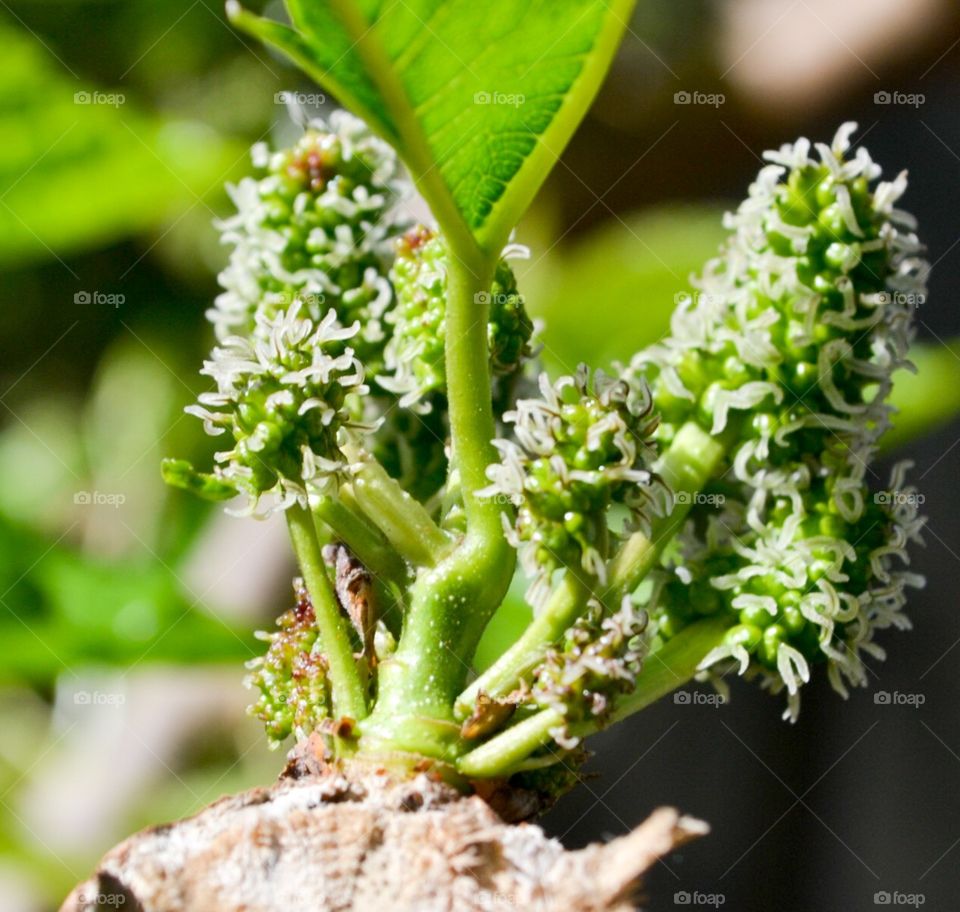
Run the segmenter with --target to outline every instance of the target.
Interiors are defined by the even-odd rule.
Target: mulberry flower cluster
[[[569,732],[569,725],[587,719],[603,721],[608,714],[616,697],[632,690],[642,667],[648,644],[642,636],[647,624],[647,613],[637,609],[629,597],[625,597],[618,611],[609,614],[597,600],[591,599],[584,614],[568,629],[559,648],[550,651],[536,670],[530,697],[539,707],[554,709],[564,717],[564,725],[550,731],[551,736],[563,750],[572,750],[578,746],[580,740]]]
[[[352,419],[348,396],[364,393],[363,368],[345,342],[355,337],[359,326],[341,327],[333,310],[318,323],[300,315],[301,302],[296,301],[285,311],[273,317],[256,314],[256,332],[248,337],[230,336],[214,349],[202,372],[216,380],[217,391],[200,394],[198,404],[186,410],[203,419],[208,434],[230,436],[233,448],[216,453],[215,482],[249,496],[251,511],[264,493],[274,495],[280,510],[296,502],[306,505],[309,493],[322,489],[342,467],[339,436],[345,428],[367,429]]]
[[[405,228],[397,206],[410,187],[401,177],[395,152],[371,133],[362,121],[340,110],[331,115],[329,124],[315,120],[293,147],[271,153],[264,143],[253,147],[253,163],[263,174],[259,177],[246,177],[229,190],[238,212],[220,223],[223,241],[233,247],[230,262],[219,278],[224,290],[209,315],[220,339],[256,332],[256,313],[274,317],[299,299],[306,315],[317,322],[332,308],[343,326],[358,321],[361,328],[353,340],[353,348],[371,373],[376,373],[387,337],[383,321],[393,296],[386,275],[393,257],[393,238]]]
[[[431,397],[446,390],[446,377],[444,359],[448,250],[442,238],[430,229],[419,225],[398,241],[396,257],[390,275],[397,303],[387,318],[393,329],[385,353],[387,375],[377,378],[380,385],[399,395],[401,407],[417,406],[421,412],[431,411]],[[488,341],[492,374],[496,380],[515,375],[531,353],[532,322],[528,316],[506,256],[526,254],[526,249],[512,244],[498,263],[489,295]]]
[[[649,469],[655,452],[651,439],[656,423],[647,386],[597,373],[592,376],[583,364],[576,373],[552,383],[544,373],[539,379],[541,398],[518,400],[516,409],[504,415],[516,438],[494,440],[502,459],[488,468],[489,486],[481,494],[508,498],[517,508],[515,524],[504,518],[509,540],[519,550],[524,569],[533,581],[527,597],[538,606],[548,593],[551,574],[560,567],[581,570],[603,583],[613,534],[609,521],[610,508],[617,503],[627,507],[636,526],[646,526],[651,516],[663,510],[663,489]]]
[[[275,749],[293,732],[300,738],[307,736],[328,716],[329,690],[323,656],[313,650],[317,637],[314,610],[302,580],[296,580],[294,586],[297,601],[295,606],[277,619],[278,630],[272,633],[258,632],[257,637],[270,644],[267,653],[248,662],[247,667],[252,673],[244,680],[248,688],[259,690],[258,698],[249,710],[252,715],[264,722],[270,746]]]
[[[743,673],[759,675],[765,687],[788,690],[787,717],[796,718],[800,690],[815,663],[826,662],[833,687],[845,695],[847,686],[866,683],[861,653],[883,657],[872,636],[877,628],[906,626],[904,589],[923,581],[906,570],[908,541],[920,539],[916,492],[904,484],[904,466],[897,467],[889,489],[871,496],[869,478],[879,436],[890,426],[892,372],[907,365],[913,307],[924,298],[927,268],[911,217],[894,206],[906,188],[906,176],[874,184],[881,171],[863,148],[851,151],[852,124],[844,125],[829,146],[801,140],[772,153],[741,208],[726,221],[733,233],[719,258],[708,264],[697,294],[676,310],[669,339],[635,356],[627,374],[647,378],[663,422],[658,438],[667,446],[682,423],[692,421],[729,443],[730,462],[725,481],[713,486],[724,509],[695,505],[655,590],[652,617],[665,640],[699,617],[724,611],[734,623],[722,645],[707,656],[701,667],[722,670],[732,663]]]

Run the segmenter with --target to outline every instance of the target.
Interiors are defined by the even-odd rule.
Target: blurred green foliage
[[[132,339],[121,339],[104,352],[85,403],[70,407],[56,394],[32,400],[16,412],[18,418],[0,436],[0,590],[5,611],[0,613],[0,633],[9,657],[0,666],[0,683],[25,680],[44,689],[63,671],[91,663],[127,666],[148,657],[152,661],[192,661],[241,660],[251,655],[252,634],[236,621],[222,622],[205,613],[201,601],[184,585],[179,568],[208,513],[195,503],[167,492],[159,480],[157,462],[167,446],[180,442],[194,453],[206,443],[198,441],[189,422],[180,420],[183,396],[189,393],[168,370],[176,356],[166,349],[148,351]]]
[[[943,342],[920,342],[912,347],[910,356],[917,369],[915,373],[901,370],[897,377],[891,401],[898,411],[893,420],[894,426],[884,439],[884,445],[890,449],[901,446],[950,421],[960,412],[960,338]]]
[[[721,226],[723,207],[691,206],[664,207],[609,220],[572,242],[563,240],[543,253],[534,249],[524,290],[532,316],[542,319],[542,360],[549,371],[572,372],[579,360],[588,359],[592,365],[608,367],[616,360],[626,361],[641,347],[659,339],[668,332],[670,317],[679,297],[691,290],[690,278],[714,254],[726,233]]]
[[[181,410],[204,385],[195,370],[209,341],[202,314],[215,291],[213,275],[220,260],[211,218],[226,211],[224,184],[247,170],[249,148],[283,112],[273,103],[276,89],[293,87],[227,27],[221,12],[199,3],[73,2],[12,4],[0,16],[0,235],[0,332],[7,341],[0,377],[0,724],[10,733],[0,754],[0,864],[27,875],[37,900],[52,909],[105,846],[92,844],[79,855],[50,847],[24,804],[45,764],[68,750],[68,726],[56,705],[82,675],[112,668],[137,674],[168,665],[223,663],[241,696],[242,662],[253,654],[252,620],[219,615],[193,590],[186,567],[209,529],[209,509],[168,491],[159,478],[158,461],[173,449],[207,460],[210,446]],[[145,804],[133,803],[115,833],[191,810],[227,789],[242,787],[265,775],[238,761],[249,748],[223,732],[201,759],[192,751],[168,762],[179,772]],[[96,291],[120,296],[118,305],[96,299]],[[0,908],[15,900],[3,893]]]
[[[58,545],[52,548],[46,540],[5,521],[0,526],[0,586],[5,588],[4,606],[8,609],[0,617],[0,635],[3,639],[5,659],[0,668],[0,684],[25,681],[43,686],[65,670],[85,665],[115,664],[125,668],[141,661],[210,662],[224,659],[241,660],[250,656],[249,642],[234,628],[204,614],[159,561],[111,563],[90,558]],[[16,575],[21,567],[36,563],[39,569],[25,577]]]
[[[121,90],[84,87],[57,70],[42,47],[22,31],[0,24],[0,41],[4,49],[0,73],[0,131],[7,141],[0,145],[0,183],[3,205],[0,209],[0,263],[22,264],[54,253],[62,257],[75,251],[94,248],[128,233],[150,228],[213,192],[220,193],[223,178],[245,155],[245,145],[224,137],[199,122],[145,113]]]

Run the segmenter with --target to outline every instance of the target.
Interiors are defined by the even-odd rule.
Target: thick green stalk
[[[665,695],[689,682],[696,675],[700,662],[722,640],[729,623],[714,618],[691,625],[649,656],[632,692],[617,701],[611,715],[601,721],[592,720],[569,725],[569,733],[574,736],[585,737],[648,706]],[[537,750],[549,742],[552,730],[565,725],[564,715],[556,710],[548,707],[502,732],[464,756],[457,763],[458,771],[469,778],[498,778],[512,774]]]
[[[669,515],[653,522],[650,537],[641,532],[634,533],[623,543],[611,562],[609,581],[601,596],[605,602],[616,604],[623,595],[632,592],[657,562],[666,546],[680,528],[697,494],[718,470],[726,450],[722,442],[710,436],[697,425],[690,421],[679,430],[672,444],[657,461],[656,470],[677,496],[674,508]],[[590,593],[571,571],[567,572],[548,602],[516,643],[458,697],[456,703],[457,718],[464,719],[471,713],[478,694],[482,691],[495,698],[505,697],[518,685],[522,677],[540,662],[549,647],[554,644],[580,613]]]
[[[286,511],[290,536],[315,613],[320,648],[327,661],[335,716],[361,720],[367,713],[366,700],[361,676],[354,657],[346,620],[341,610],[325,568],[312,514],[301,506],[293,506]]]
[[[455,695],[463,688],[469,668],[467,661],[482,633],[490,612],[477,610],[476,606],[486,605],[493,596],[482,550],[476,551],[476,542],[468,538],[460,548],[434,569],[421,572],[410,593],[410,601],[397,651],[380,663],[378,670],[378,695],[374,711],[361,727],[361,751],[365,753],[387,753],[398,750],[443,759],[453,759],[460,751],[459,724],[453,718],[452,706]]]
[[[417,567],[433,567],[451,550],[453,542],[434,522],[422,504],[401,488],[398,482],[390,476],[374,458],[356,446],[344,447],[352,465],[353,480],[350,487],[353,498],[367,516],[380,530],[400,555]]]
[[[493,413],[488,342],[489,293],[496,258],[466,260],[451,245],[447,276],[448,294],[445,331],[445,354],[448,405],[453,459],[458,472],[469,534],[481,537],[493,546],[504,541],[501,514],[504,508],[496,499],[478,497],[476,492],[488,486],[487,467],[498,457],[491,440],[497,435]]]
[[[505,508],[494,500],[477,496],[477,492],[487,485],[486,468],[495,457],[487,333],[488,291],[493,273],[493,262],[466,261],[452,254],[449,266],[446,329],[446,372],[453,459],[460,480],[468,531],[456,549],[433,569],[422,571],[412,590],[403,632],[396,653],[380,665],[378,699],[374,712],[362,727],[361,752],[405,751],[450,759],[460,750],[459,727],[453,719],[453,701],[465,684],[471,657],[491,615],[502,599],[513,575],[515,556],[504,535],[500,512]]]

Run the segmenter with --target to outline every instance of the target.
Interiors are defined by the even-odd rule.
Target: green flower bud
[[[316,322],[332,309],[341,325],[360,324],[351,345],[371,373],[379,372],[387,331],[382,321],[393,296],[386,276],[392,256],[392,239],[404,229],[396,209],[399,199],[412,191],[400,177],[396,154],[355,117],[338,110],[326,124],[315,120],[292,148],[271,153],[263,143],[253,149],[253,159],[262,176],[246,178],[229,190],[238,213],[220,223],[224,242],[233,247],[229,265],[219,277],[224,290],[209,314],[221,341],[235,334],[245,335],[256,331],[256,312],[271,317],[287,310],[294,300],[301,301],[305,315]]]
[[[397,242],[397,254],[390,275],[396,296],[396,305],[387,318],[392,327],[392,335],[385,352],[388,375],[376,378],[381,386],[398,394],[402,406],[418,406],[424,412],[429,406],[429,394],[445,392],[446,380],[444,357],[447,286],[446,264],[449,253],[442,238],[423,226],[418,226]],[[491,291],[484,294],[489,305],[488,334],[491,368],[495,381],[515,376],[524,362],[530,357],[533,325],[527,314],[512,271],[504,258],[497,265]],[[505,252],[509,254],[523,249],[513,245]]]
[[[213,475],[197,485],[206,489],[229,484],[249,497],[252,510],[264,493],[274,494],[279,509],[297,502],[306,504],[309,492],[322,490],[342,468],[339,437],[344,428],[364,428],[353,420],[347,403],[349,395],[366,393],[362,367],[344,342],[356,334],[357,326],[339,329],[336,312],[330,311],[319,324],[300,316],[300,301],[272,319],[258,312],[253,337],[229,337],[215,349],[201,372],[216,379],[217,391],[199,395],[199,405],[188,407],[187,412],[202,418],[208,434],[230,436],[232,448],[216,454],[217,465]]]
[[[702,668],[734,662],[774,691],[787,689],[790,719],[798,710],[800,685],[809,679],[812,664],[826,662],[835,689],[867,683],[860,653],[882,655],[872,639],[875,629],[906,625],[904,588],[923,581],[904,570],[907,541],[920,539],[915,493],[903,487],[903,467],[898,467],[891,485],[908,503],[873,502],[865,477],[880,435],[890,426],[891,373],[904,365],[912,333],[912,301],[924,293],[927,268],[911,217],[893,206],[906,188],[905,176],[872,186],[880,171],[862,147],[850,157],[851,123],[813,158],[806,139],[766,156],[775,163],[762,170],[745,203],[726,222],[735,232],[701,279],[702,293],[677,309],[669,338],[637,355],[628,372],[649,379],[655,403],[669,404],[669,421],[658,434],[667,443],[681,423],[692,420],[732,441],[723,510],[696,504],[650,605],[660,636],[673,637],[684,625],[678,604],[695,596],[691,585],[706,579],[723,597],[725,611],[737,631],[707,657]]]
[[[264,722],[270,745],[274,749],[292,733],[301,739],[309,735],[329,714],[329,690],[323,656],[314,650],[317,638],[314,610],[302,581],[297,579],[294,585],[297,601],[296,606],[277,619],[278,632],[269,633],[259,632],[256,636],[270,644],[266,654],[246,663],[252,673],[244,681],[248,688],[257,688],[260,692],[257,700],[249,709],[250,713]]]
[[[650,517],[663,511],[663,490],[647,467],[656,455],[649,439],[656,425],[647,388],[611,378],[599,371],[592,377],[584,364],[574,376],[565,376],[552,384],[544,373],[540,378],[541,399],[519,399],[516,409],[503,417],[512,426],[516,440],[494,440],[502,459],[487,470],[492,484],[480,494],[508,498],[517,508],[516,522],[506,530],[511,543],[519,549],[523,567],[535,579],[527,598],[538,605],[548,591],[550,574],[559,567],[579,567],[603,581],[611,536],[608,513],[614,503],[627,506],[635,526],[647,527]]]
[[[641,635],[647,623],[646,613],[637,609],[629,598],[625,598],[618,612],[606,616],[600,603],[591,600],[585,613],[567,631],[559,648],[550,652],[536,670],[531,695],[532,701],[541,708],[550,708],[559,711],[565,717],[565,726],[550,733],[561,749],[573,750],[580,741],[570,735],[566,725],[587,719],[603,720],[609,713],[617,696],[632,691],[642,667],[646,644]]]

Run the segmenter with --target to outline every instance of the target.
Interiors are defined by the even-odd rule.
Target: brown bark
[[[569,852],[534,824],[508,824],[479,796],[465,797],[427,772],[403,779],[372,768],[340,769],[295,761],[275,785],[223,798],[189,819],[143,831],[110,850],[89,880],[77,886],[61,907],[61,912],[93,912],[110,908],[127,912],[324,912],[331,910],[389,910],[393,912],[469,912],[512,908],[564,912],[594,912],[635,909],[641,874],[675,846],[706,831],[706,825],[663,807],[632,833],[606,844]]]

